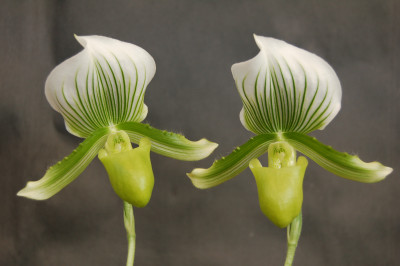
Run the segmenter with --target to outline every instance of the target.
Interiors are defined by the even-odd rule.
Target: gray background
[[[0,265],[125,265],[127,247],[122,216],[122,204],[111,188],[105,170],[96,159],[78,179],[50,200],[39,202],[16,197],[16,193],[29,180],[39,179],[47,168],[71,152],[81,140],[67,133],[60,115],[51,109],[44,96],[44,82],[52,67],[81,50],[73,35],[99,34],[134,43],[144,48],[154,57],[157,64],[157,72],[147,91],[145,101],[149,108],[148,122],[155,127],[184,133],[190,139],[195,140],[204,137],[221,144],[214,154],[200,162],[183,162],[152,154],[152,160],[156,181],[151,202],[146,208],[135,210],[137,238],[136,265],[283,265],[286,249],[286,231],[273,226],[259,211],[255,181],[248,169],[231,181],[206,191],[195,189],[185,175],[194,167],[208,167],[215,158],[228,153],[236,146],[242,144],[252,135],[241,126],[238,115],[242,105],[230,72],[233,63],[249,59],[259,52],[251,34],[276,37],[318,54],[329,62],[337,72],[343,87],[342,109],[326,130],[311,133],[321,141],[339,150],[357,154],[365,161],[377,160],[394,168],[394,173],[382,182],[375,184],[361,184],[337,177],[311,162],[308,168],[304,184],[304,226],[294,265],[400,265],[400,226],[398,162],[400,157],[399,135],[400,37],[400,1],[360,0],[308,1],[240,1],[236,0],[206,1],[171,0],[57,1],[1,1],[0,8],[0,167],[2,171],[0,179]]]

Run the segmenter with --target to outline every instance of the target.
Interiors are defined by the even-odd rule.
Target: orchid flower
[[[340,110],[342,93],[339,79],[331,66],[318,56],[280,40],[254,35],[255,40],[260,50],[257,56],[247,61],[232,65],[233,76],[243,104],[243,108],[240,113],[240,120],[244,127],[257,135],[241,146],[236,148],[231,154],[216,161],[209,169],[196,168],[188,175],[195,187],[203,189],[214,187],[232,178],[249,166],[255,177],[257,185],[261,210],[273,223],[282,228],[288,227],[288,251],[285,265],[291,265],[300,234],[302,222],[301,211],[303,197],[302,184],[308,160],[304,157],[296,158],[296,150],[308,157],[327,170],[341,177],[360,182],[371,183],[380,181],[392,172],[391,168],[384,166],[378,162],[363,163],[358,157],[337,151],[306,134],[318,129],[323,130],[332,120]],[[268,167],[263,167],[257,158],[268,151]]]
[[[48,76],[45,86],[45,96],[52,107],[63,116],[67,130],[72,134],[85,139],[71,154],[50,168],[40,180],[28,183],[17,195],[37,200],[45,200],[56,194],[79,176],[97,154],[107,171],[112,185],[116,193],[124,202],[124,220],[128,235],[129,248],[127,265],[133,265],[135,246],[135,232],[132,206],[143,207],[149,202],[154,184],[154,179],[150,159],[150,150],[159,154],[180,160],[192,161],[206,158],[218,145],[203,139],[193,142],[181,135],[156,129],[141,123],[146,117],[148,109],[144,102],[145,91],[156,70],[154,59],[144,49],[132,44],[101,36],[75,37],[84,48],[81,52],[58,65]],[[133,150],[131,143],[140,144]]]

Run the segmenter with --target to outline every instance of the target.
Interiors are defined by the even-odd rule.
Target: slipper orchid
[[[306,135],[317,129],[323,129],[329,124],[339,111],[341,106],[341,87],[338,77],[329,64],[316,55],[279,40],[255,35],[255,40],[260,50],[258,55],[250,60],[232,65],[232,72],[243,103],[243,108],[240,113],[240,120],[244,127],[257,135],[225,157],[216,161],[209,169],[196,168],[188,175],[195,187],[204,189],[213,187],[233,178],[249,166],[255,177],[257,185],[261,210],[273,223],[282,228],[288,227],[288,240],[289,246],[286,265],[291,265],[301,228],[301,208],[303,197],[302,184],[307,163],[306,157],[300,157],[296,161],[296,150],[308,157],[327,170],[339,176],[359,182],[369,183],[378,182],[391,173],[392,169],[377,162],[368,163],[361,161],[358,157],[337,151]],[[268,151],[269,167],[263,167],[257,158]]]
[[[130,248],[129,263],[133,261],[134,244],[131,240],[134,236],[133,213],[131,204],[137,207],[143,207],[149,202],[154,184],[154,179],[150,161],[150,150],[159,154],[181,160],[191,161],[206,158],[218,145],[203,139],[193,142],[178,134],[162,131],[140,123],[146,117],[148,109],[144,102],[145,91],[156,70],[154,59],[143,49],[135,45],[102,36],[75,37],[84,48],[81,52],[58,65],[48,76],[45,86],[46,97],[51,106],[63,116],[67,130],[72,134],[85,139],[70,155],[50,168],[40,180],[28,183],[17,195],[37,200],[44,200],[50,198],[78,177],[93,159],[98,154],[109,175],[110,181],[117,195],[124,200],[125,222],[127,229]],[[132,149],[131,142],[139,144],[138,148]]]

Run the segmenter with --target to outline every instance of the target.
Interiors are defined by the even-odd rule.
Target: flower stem
[[[300,214],[295,218],[287,228],[287,234],[288,246],[285,264],[283,265],[287,266],[291,266],[293,262],[295,253],[297,247],[301,232],[302,226],[302,214],[300,211]]]
[[[132,205],[127,202],[124,201],[124,223],[127,234],[128,244],[128,253],[126,266],[133,266],[134,264],[135,249],[136,243],[135,244],[136,238],[135,229],[134,218],[133,209]]]

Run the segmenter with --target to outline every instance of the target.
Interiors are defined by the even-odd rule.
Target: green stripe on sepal
[[[385,166],[378,162],[373,162],[367,163],[360,160],[358,156],[350,155],[346,153],[336,151],[331,147],[323,144],[314,138],[300,133],[289,132],[291,133],[283,133],[282,136],[285,140],[297,150],[305,155],[327,170],[341,177],[360,182],[369,183],[379,182],[392,172],[393,169]]]
[[[207,169],[199,168],[193,169],[193,172],[187,174],[195,187],[203,189],[214,187],[236,176],[249,166],[249,162],[254,158],[257,158],[263,154],[266,153],[270,144],[278,140],[278,136],[275,134],[263,134],[254,137],[241,146],[235,149],[231,154],[226,157],[223,157],[219,160],[215,161],[211,167]]]
[[[97,155],[99,151],[105,144],[109,130],[108,128],[103,128],[97,130],[80,144],[72,153],[61,161],[49,168],[44,176],[40,180],[28,182],[26,187],[19,191],[16,195],[38,200],[44,200],[50,198],[78,177],[88,165]]]
[[[254,35],[255,40],[260,50],[259,54],[253,58],[244,62],[232,65],[232,73],[239,93],[243,103],[243,108],[240,114],[240,119],[245,128],[257,134],[280,132],[296,132],[307,133],[317,129],[323,129],[336,115],[340,109],[341,103],[341,86],[337,75],[329,64],[316,55],[277,39]]]
[[[141,138],[146,137],[151,140],[151,151],[152,151],[165,156],[180,160],[189,161],[194,161],[203,159],[210,155],[218,145],[205,139],[202,139],[198,141],[190,141],[180,134],[164,131],[154,128],[147,124],[143,124],[134,122],[125,122],[116,126],[117,129],[125,131],[129,136],[131,141],[138,144]]]
[[[68,131],[77,136],[86,138],[98,128],[111,127],[121,122],[130,121],[140,122],[147,116],[147,108],[143,101],[147,86],[155,74],[156,66],[153,58],[144,49],[132,44],[101,36],[76,36],[77,40],[84,48],[80,53],[66,60],[53,69],[46,80],[45,89],[46,97],[53,109],[62,114]]]

